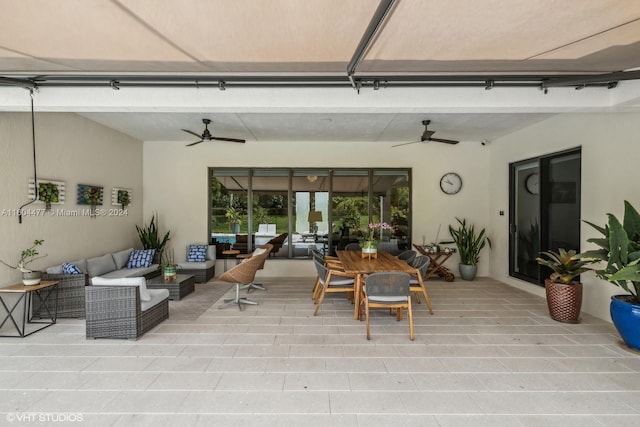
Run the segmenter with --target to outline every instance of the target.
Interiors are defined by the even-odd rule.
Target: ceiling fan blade
[[[421,141],[430,140],[431,136],[435,133],[435,131],[425,130],[422,135],[421,139],[423,140]]]
[[[444,143],[451,144],[458,144],[459,142],[460,141],[446,139],[434,138],[430,138],[429,140],[431,141]]]
[[[202,135],[186,129],[180,129],[183,131],[195,136],[199,138],[202,138]]]
[[[186,145],[187,147],[195,145],[203,142],[203,140],[202,140],[192,143]]]
[[[422,141],[416,141],[412,142],[404,143],[394,145],[391,147],[396,147],[406,145],[413,144],[421,142],[424,142]]]
[[[244,143],[247,142],[243,139],[226,138],[220,137],[211,137],[211,139],[216,140],[232,142]]]

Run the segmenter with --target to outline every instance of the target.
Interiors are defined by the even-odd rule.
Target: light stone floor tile
[[[59,319],[58,324],[23,339],[0,338],[0,426],[10,417],[51,412],[82,415],[85,425],[108,426],[141,425],[166,426],[343,426],[352,427],[400,425],[407,426],[640,426],[640,354],[625,347],[611,324],[583,313],[580,324],[564,324],[550,320],[544,299],[484,277],[471,282],[431,280],[426,284],[435,312],[431,316],[421,304],[414,307],[416,341],[409,341],[406,318],[400,322],[380,309],[372,314],[372,341],[366,339],[364,322],[353,320],[353,305],[342,295],[328,295],[318,316],[313,316],[314,304],[310,297],[313,278],[259,278],[269,290],[250,294],[261,303],[241,311],[234,307],[218,310],[218,299],[230,294],[231,285],[214,280],[196,286],[196,291],[183,300],[170,302],[170,318],[137,340],[86,340],[83,319]],[[25,425],[44,425],[33,421]]]
[[[284,387],[285,373],[224,373],[221,377],[214,390],[251,391],[282,391]]]
[[[338,390],[347,391],[351,389],[349,378],[349,374],[345,373],[338,374],[334,373],[287,373],[285,375],[284,390],[303,391],[305,390],[320,391]]]
[[[434,417],[440,427],[466,427],[470,426],[479,427],[521,427],[522,425],[516,416],[508,415],[491,415],[477,414],[467,415],[463,414],[459,415],[448,415],[437,414]]]
[[[145,388],[149,390],[185,390],[189,391],[200,390],[214,390],[219,382],[223,374],[219,373],[185,372],[164,372],[156,375],[152,382]]]

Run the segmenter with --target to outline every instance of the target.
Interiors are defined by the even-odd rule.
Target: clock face
[[[457,173],[451,172],[443,175],[440,181],[440,187],[443,192],[450,195],[457,194],[461,189],[462,185],[462,181],[460,176]]]
[[[538,194],[539,190],[539,176],[537,173],[533,173],[529,175],[528,175],[525,181],[525,187],[528,192],[535,195]]]

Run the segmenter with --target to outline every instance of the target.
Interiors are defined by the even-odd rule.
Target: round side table
[[[224,256],[224,270],[226,273],[227,269],[227,259],[231,256],[235,256],[239,254],[240,252],[239,250],[229,249],[230,250],[226,250],[222,251],[222,255]]]

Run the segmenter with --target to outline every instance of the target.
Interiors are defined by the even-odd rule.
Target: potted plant
[[[165,246],[170,239],[170,231],[167,231],[163,238],[161,240],[155,221],[155,215],[154,213],[148,226],[146,224],[142,227],[136,226],[139,237],[144,249],[155,249],[156,251],[154,258],[154,263],[160,263],[161,261]]]
[[[602,227],[587,221],[585,222],[600,232],[604,238],[591,238],[586,241],[596,244],[600,249],[585,252],[579,255],[584,258],[605,262],[604,268],[595,270],[596,276],[617,286],[624,290],[626,294],[612,296],[610,302],[610,312],[613,323],[626,345],[636,350],[640,350],[640,236],[640,215],[637,211],[628,201],[624,201],[624,216],[622,224],[614,214],[608,213],[608,224]]]
[[[440,242],[446,244],[455,243],[458,248],[460,259],[459,269],[461,277],[465,280],[473,280],[477,272],[477,265],[479,261],[479,255],[482,249],[487,245],[491,248],[491,240],[485,234],[484,228],[477,233],[474,224],[467,224],[466,219],[462,219],[456,218],[459,224],[458,228],[449,225],[449,232],[453,239],[451,242]]]
[[[240,232],[241,214],[239,210],[232,206],[229,206],[226,211],[225,216],[227,218],[230,225],[230,228],[233,234],[237,234]]]
[[[361,249],[363,254],[373,254],[377,253],[377,248],[379,240],[375,235],[376,230],[387,230],[391,228],[390,225],[385,222],[380,223],[370,223],[368,227],[369,227],[369,232],[360,237],[359,241]]]
[[[117,203],[121,204],[123,211],[131,202],[129,192],[130,191],[118,189],[120,190],[117,190]]]
[[[178,266],[174,260],[174,254],[173,249],[166,249],[163,254],[161,266],[162,271],[163,275],[165,281],[172,281],[176,280],[177,274],[177,270]]]
[[[44,240],[35,239],[31,247],[22,250],[20,259],[16,265],[14,266],[2,260],[0,262],[6,266],[13,269],[20,270],[22,273],[22,280],[24,285],[35,285],[40,283],[42,272],[28,269],[26,266],[36,260],[47,256],[46,254],[40,256],[37,247],[43,244]]]
[[[539,253],[542,255],[535,260],[541,265],[551,268],[553,272],[545,281],[546,300],[551,318],[557,321],[567,323],[578,323],[582,301],[582,294],[583,288],[582,283],[574,279],[581,274],[592,269],[585,266],[593,262],[592,260],[581,258],[577,255],[575,250],[567,251],[561,248],[556,252],[550,250]]]
[[[57,185],[53,183],[48,182],[44,183],[38,183],[38,199],[45,203],[45,211],[51,211],[51,203],[57,203],[59,200],[59,190]]]

